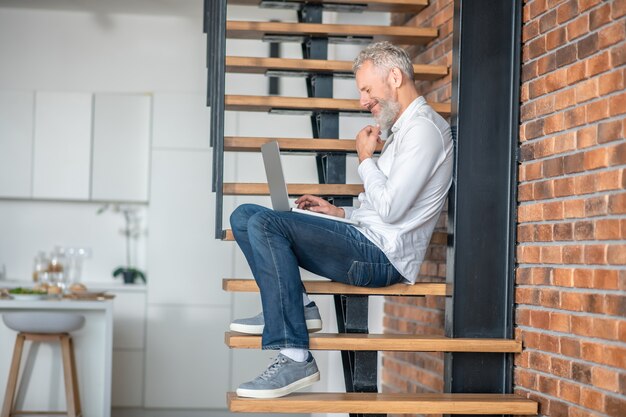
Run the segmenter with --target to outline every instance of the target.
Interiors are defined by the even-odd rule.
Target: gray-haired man
[[[319,381],[319,371],[309,350],[308,331],[321,330],[321,321],[317,308],[303,292],[299,267],[333,280],[359,286],[379,287],[401,282],[414,283],[451,182],[453,149],[449,125],[419,95],[414,85],[412,64],[405,51],[385,41],[369,45],[356,58],[353,68],[362,106],[372,113],[378,124],[364,127],[356,136],[356,148],[360,164],[358,169],[365,191],[359,195],[360,208],[339,208],[316,196],[305,195],[296,200],[298,208],[359,220],[358,226],[291,212],[275,212],[264,207],[248,204],[238,207],[231,216],[231,225],[236,240],[245,255],[261,293],[263,313],[251,318],[236,320],[230,325],[232,330],[253,334],[262,333],[262,349],[280,349],[279,355],[262,374],[237,388],[237,395],[258,398],[280,397]],[[391,128],[392,134],[386,141],[378,161],[372,159],[377,144],[381,143],[380,132]]]

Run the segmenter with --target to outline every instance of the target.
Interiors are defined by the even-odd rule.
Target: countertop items
[[[1,299],[0,304],[0,314],[31,311],[40,313],[53,312],[69,312],[78,313],[86,318],[82,328],[72,333],[75,345],[77,369],[83,407],[83,415],[97,417],[110,417],[111,405],[111,384],[113,321],[113,300],[71,300],[65,299],[25,300]],[[62,387],[63,381],[62,365],[52,344],[41,343],[37,347],[29,346],[39,350],[33,362],[34,355],[25,352],[27,364],[25,369],[29,369],[20,384],[28,384],[29,392],[20,408],[31,410],[43,409],[54,410],[63,410],[64,404],[63,389],[51,390],[50,387]],[[0,392],[4,393],[16,333],[0,322]],[[1,284],[6,285],[7,280]]]

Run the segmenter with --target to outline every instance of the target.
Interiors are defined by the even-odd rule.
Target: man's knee
[[[230,224],[233,229],[239,229],[246,228],[250,218],[264,209],[264,207],[253,204],[242,204],[233,211],[230,216]]]
[[[259,211],[253,214],[248,220],[247,226],[249,233],[253,234],[258,233],[262,233],[268,231],[272,232],[275,226],[277,226],[278,220],[277,213],[272,210],[267,210],[263,211]]]

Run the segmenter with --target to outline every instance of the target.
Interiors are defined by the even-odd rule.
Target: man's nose
[[[365,94],[362,94],[361,93],[359,103],[360,101],[360,106],[367,109],[369,107],[370,97]]]

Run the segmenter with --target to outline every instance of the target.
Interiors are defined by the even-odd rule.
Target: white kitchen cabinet
[[[91,134],[92,108],[92,95],[87,93],[65,93],[41,92],[36,94],[35,115],[35,131],[33,167],[34,174],[33,185],[33,197],[40,198],[83,200],[89,199],[90,189]]]
[[[115,293],[114,306],[114,312],[113,345],[114,349],[131,349],[140,350],[144,349],[146,305],[146,296],[145,292],[113,291],[109,291]]]
[[[112,407],[143,407],[144,372],[144,352],[132,350],[113,350],[113,356],[112,379]]]
[[[149,286],[148,299],[149,304],[159,303],[193,305],[230,305],[230,295],[221,289],[221,279],[230,276],[232,270],[234,242],[224,242],[214,238],[214,229],[215,197],[211,190],[211,151],[152,150],[151,186],[151,201],[149,210],[150,228],[148,239]]]
[[[148,191],[150,148],[151,96],[146,94],[96,94],[94,101],[92,186],[91,198],[94,200],[113,201],[138,201],[143,202],[148,200]]]
[[[34,94],[30,92],[12,92],[2,91],[0,95],[0,197],[26,198],[31,196],[32,188],[32,168],[34,101]]]
[[[229,386],[229,378],[230,356],[228,347],[223,343],[224,325],[229,322],[230,311],[229,307],[208,307],[149,305],[148,310],[146,358],[145,408],[225,408],[226,393]]]
[[[189,149],[209,149],[209,135],[210,117],[209,109],[206,105],[206,98],[205,94],[183,93],[155,93],[154,99],[153,147],[158,148]]]

